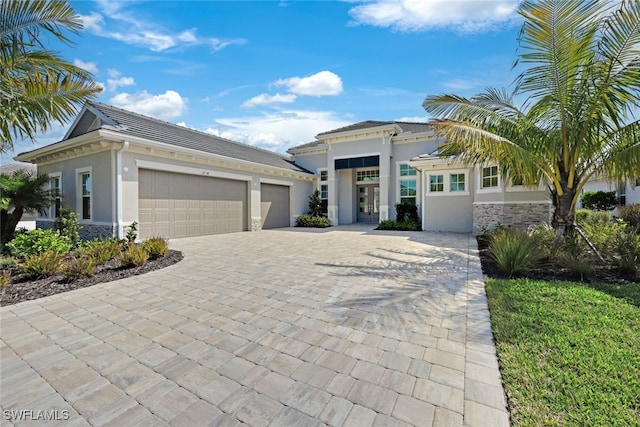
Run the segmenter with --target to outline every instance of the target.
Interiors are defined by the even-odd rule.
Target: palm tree
[[[66,1],[52,0],[0,0],[0,152],[12,151],[14,138],[25,138],[34,141],[37,132],[46,132],[52,123],[56,121],[64,122],[77,112],[78,107],[101,91],[100,86],[93,81],[91,73],[65,61],[55,52],[46,49],[40,40],[41,33],[52,36],[65,43],[71,43],[65,32],[77,34],[82,27],[80,18]]]
[[[54,203],[56,195],[53,191],[48,189],[48,186],[50,178],[45,174],[33,174],[23,170],[19,170],[10,175],[6,174],[0,174],[0,244],[5,244],[11,240],[16,228],[24,213],[30,213],[37,212],[44,215],[46,209]]]
[[[518,62],[527,68],[516,78],[513,92],[492,88],[469,99],[454,95],[427,96],[422,106],[435,117],[434,128],[448,140],[441,149],[444,155],[452,155],[469,165],[497,162],[503,175],[528,185],[544,182],[548,186],[554,209],[552,224],[560,235],[573,229],[576,204],[582,189],[589,179],[600,176],[614,183],[640,174],[640,122],[632,116],[640,103],[640,3],[636,0],[617,2],[565,0],[526,0],[520,6],[519,13],[525,20],[520,33]],[[517,97],[524,100],[522,108],[515,107],[513,99]]]

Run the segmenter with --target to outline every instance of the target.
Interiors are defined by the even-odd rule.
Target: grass
[[[503,381],[511,405],[512,421],[519,426],[563,425],[587,425],[632,426],[640,425],[640,284],[617,285],[538,281],[526,279],[500,280],[490,278],[487,282],[487,292]]]

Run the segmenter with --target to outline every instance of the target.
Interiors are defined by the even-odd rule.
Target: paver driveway
[[[374,231],[367,227],[353,226],[319,230],[285,229],[172,240],[171,246],[184,252],[186,259],[166,270],[1,308],[1,400],[3,423],[20,425],[22,420],[55,418],[65,425],[232,425],[271,426],[468,425],[505,426],[509,424],[498,369],[475,239],[463,234]]]

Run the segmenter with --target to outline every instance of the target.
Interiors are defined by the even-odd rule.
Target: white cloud
[[[122,76],[118,70],[114,69],[107,69],[107,73],[110,78],[107,79],[107,83],[109,90],[113,91],[120,87],[135,85],[135,81],[133,77],[126,77]]]
[[[139,92],[134,94],[125,93],[121,93],[111,98],[110,103],[118,107],[160,119],[166,120],[181,116],[187,111],[187,99],[182,97],[178,92],[168,89],[165,93],[156,95],[151,94],[146,91]]]
[[[396,121],[402,122],[417,123],[425,123],[429,122],[429,118],[425,115],[426,116],[415,116],[409,117],[407,116],[395,119],[393,120]]]
[[[369,25],[394,29],[400,31],[413,32],[435,29],[449,29],[462,32],[478,32],[489,31],[501,25],[510,25],[519,19],[516,11],[520,0],[494,0],[490,1],[464,0],[375,0],[352,8],[349,12],[355,24]]]
[[[298,95],[318,96],[337,95],[341,94],[343,90],[342,79],[337,75],[330,71],[322,71],[310,76],[304,77],[294,77],[278,80],[272,84],[276,86],[283,86],[287,88],[289,92]]]
[[[80,15],[85,29],[99,36],[120,41],[127,44],[148,48],[152,51],[159,52],[172,48],[201,45],[210,46],[213,53],[231,45],[247,43],[245,39],[235,39],[223,40],[213,37],[201,37],[196,34],[197,28],[184,30],[176,32],[165,29],[154,23],[141,20],[139,16],[129,12],[124,8],[128,6],[126,2],[108,1],[96,1],[102,13],[93,11],[88,15]],[[105,24],[107,18],[110,25]]]
[[[285,94],[283,95],[278,93],[274,95],[264,94],[258,95],[244,102],[242,105],[243,108],[251,108],[257,106],[263,105],[278,104],[283,104],[292,103],[296,100],[297,96],[294,94]]]
[[[97,66],[95,62],[85,62],[79,59],[75,59],[73,63],[75,66],[83,69],[93,74],[97,74],[98,70]]]
[[[221,118],[216,119],[216,126],[209,127],[206,132],[225,138],[278,152],[285,153],[287,149],[293,146],[313,141],[316,135],[329,129],[333,129],[345,126],[351,123],[336,116],[334,112],[324,111],[296,111],[290,110],[256,116]]]

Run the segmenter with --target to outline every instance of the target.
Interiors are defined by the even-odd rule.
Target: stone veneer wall
[[[90,240],[96,238],[103,237],[107,238],[115,236],[117,232],[112,225],[81,224],[80,237],[84,240]],[[44,229],[50,229],[54,228],[54,222],[50,221],[36,220],[36,227]]]
[[[549,223],[552,210],[552,204],[546,203],[510,203],[476,204],[473,205],[473,231],[474,235],[481,235],[485,229],[494,229],[498,223],[514,228],[525,229],[532,225],[543,223]]]

